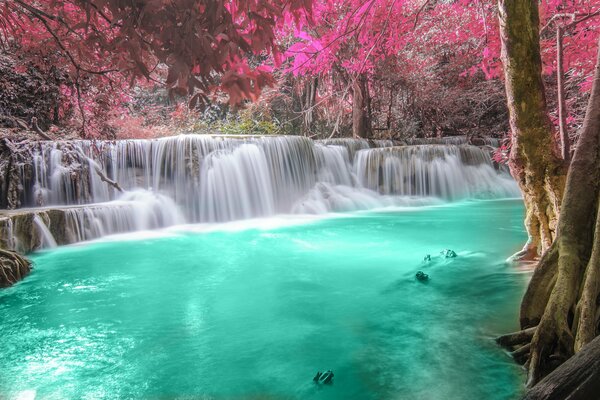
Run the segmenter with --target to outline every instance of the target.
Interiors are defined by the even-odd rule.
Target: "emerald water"
[[[26,280],[0,293],[0,398],[80,399],[127,398],[282,399],[515,399],[520,392],[523,379],[520,368],[492,342],[493,336],[517,328],[517,309],[529,275],[503,261],[521,247],[526,238],[523,228],[523,205],[516,200],[462,202],[443,206],[349,214],[319,219],[300,219],[278,226],[279,219],[220,225],[175,227],[156,235],[141,235],[60,248],[34,254],[35,270]],[[329,369],[335,372],[334,384],[318,387],[311,381],[316,372]],[[458,258],[442,259],[438,253],[447,248],[457,251]],[[420,269],[430,275],[430,281],[422,284],[413,278]],[[432,254],[432,263],[423,262],[425,254]]]

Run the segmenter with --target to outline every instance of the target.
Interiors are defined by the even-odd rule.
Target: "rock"
[[[19,255],[18,253],[6,250],[0,249],[0,288],[9,287],[23,278],[31,272],[31,263],[25,258]]]
[[[334,376],[333,372],[329,370],[322,375],[320,380],[323,384],[327,384],[331,383]]]
[[[457,257],[457,255],[455,251],[448,249],[446,249],[441,252],[441,254],[446,258],[453,258]]]
[[[327,372],[321,373],[320,371],[318,372],[317,373],[313,379],[314,382],[318,384],[331,384],[334,376],[334,373],[330,370],[325,371]]]
[[[318,371],[313,379],[313,381],[318,383],[320,378],[322,374],[320,371]]]
[[[424,261],[427,262],[431,261],[431,255],[427,254],[424,258]]]
[[[416,274],[416,278],[417,280],[422,282],[427,281],[429,280],[429,276],[423,272],[422,271],[418,271]]]

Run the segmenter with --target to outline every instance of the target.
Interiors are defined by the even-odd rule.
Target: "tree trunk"
[[[600,337],[587,345],[576,355],[570,359],[545,378],[538,384],[527,392],[522,400],[584,400],[597,399],[600,392]]]
[[[370,119],[370,102],[367,79],[364,75],[361,75],[354,80],[353,85],[352,119],[352,129],[354,137],[368,138],[371,132]]]
[[[563,52],[563,42],[564,28],[560,25],[558,25],[557,30],[557,78],[558,100],[559,128],[561,143],[561,155],[567,164],[570,160],[570,143],[566,119],[567,113],[565,95]]]
[[[599,332],[600,310],[598,306],[600,283],[600,171],[598,167],[600,160],[600,55],[599,51],[593,86],[578,144],[568,173],[556,240],[542,258],[534,273],[521,305],[521,328],[537,327],[532,338],[528,360],[528,386],[533,386],[542,378],[596,337]]]
[[[549,248],[555,238],[557,222],[564,185],[566,170],[553,137],[553,128],[546,109],[546,101],[541,72],[541,61],[539,37],[539,17],[537,0],[499,0],[500,22],[500,29],[502,44],[502,59],[504,66],[508,104],[512,134],[512,145],[509,163],[511,173],[518,183],[522,191],[527,212],[525,223],[529,236],[528,242],[519,256],[525,258],[534,258]]]
[[[313,128],[314,116],[314,109],[318,84],[318,78],[314,77],[309,80],[305,85],[303,94],[302,99],[302,106],[304,115],[303,122],[303,130],[305,136],[309,136],[312,132]]]

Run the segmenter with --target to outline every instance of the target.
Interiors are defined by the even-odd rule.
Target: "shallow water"
[[[36,270],[26,280],[0,293],[0,397],[75,398],[337,399],[512,399],[518,397],[523,379],[521,371],[491,340],[494,335],[517,328],[517,307],[529,276],[503,261],[524,243],[522,202],[516,200],[463,202],[448,206],[355,214],[280,227],[213,230],[198,232],[186,228],[160,236],[143,236],[140,240],[108,241],[55,249],[35,255]],[[334,370],[334,385],[316,387],[311,380],[317,370]],[[442,259],[438,253],[447,247],[459,253],[456,259]],[[420,269],[432,277],[428,283],[416,282],[414,275]],[[424,255],[432,254],[432,263],[423,263]]]

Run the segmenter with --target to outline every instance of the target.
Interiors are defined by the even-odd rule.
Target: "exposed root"
[[[0,288],[10,286],[22,279],[31,271],[31,263],[26,259],[17,253],[16,252],[0,249]]]
[[[37,122],[37,118],[35,117],[34,116],[31,120],[32,128],[33,126],[34,131],[44,139],[49,141],[54,140],[44,132],[39,126]]]
[[[534,242],[534,240],[530,237],[527,242],[522,249],[518,252],[509,257],[509,260],[513,262],[530,262],[535,261],[538,257],[538,249]]]
[[[501,336],[496,339],[496,342],[500,345],[504,347],[516,346],[517,345],[522,345],[531,341],[537,327],[532,327],[520,331],[507,334]]]
[[[546,308],[547,303],[556,280],[556,273],[558,265],[558,247],[555,243],[542,257],[532,277],[529,285],[521,303],[520,316],[521,327],[526,328],[538,325]]]
[[[531,347],[531,343],[528,343],[524,345],[511,352],[510,354],[519,364],[523,364],[528,359]]]
[[[574,327],[576,327],[576,335],[574,345],[574,351],[577,352],[587,343],[591,342],[597,334],[598,326],[598,305],[600,285],[600,241],[595,240],[593,246],[592,253],[585,269],[585,276],[581,292],[579,301],[575,310]],[[595,237],[600,238],[600,207],[596,218]]]

